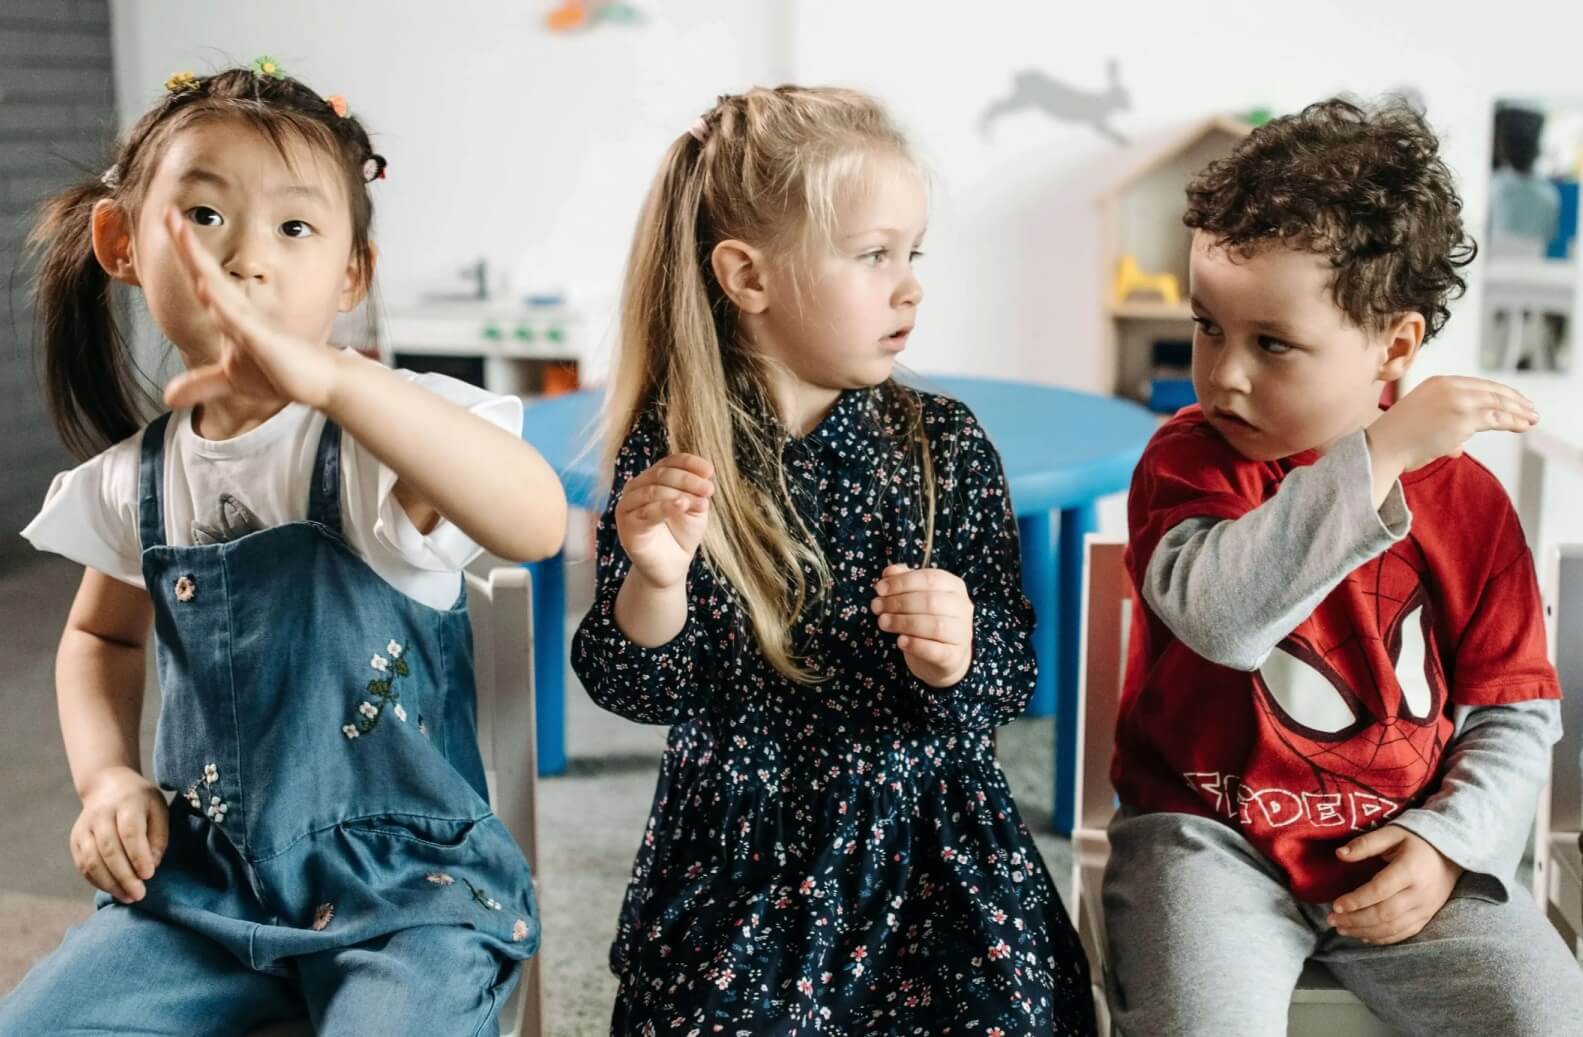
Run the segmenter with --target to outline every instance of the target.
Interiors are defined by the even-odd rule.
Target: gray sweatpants
[[[1289,891],[1276,868],[1231,828],[1213,819],[1167,813],[1141,814],[1123,809],[1109,828],[1111,851],[1103,882],[1113,1020],[1124,1037],[1269,1037],[1286,1033],[1289,1000],[1306,958],[1318,959],[1382,1020],[1404,1033],[1454,1037],[1560,1037],[1583,1034],[1583,970],[1530,896],[1518,889],[1511,896],[1491,877],[1467,874],[1437,916],[1417,935],[1396,945],[1370,945],[1336,934],[1325,921],[1329,906],[1300,902]]]

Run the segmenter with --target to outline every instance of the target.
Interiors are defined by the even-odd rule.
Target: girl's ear
[[[339,307],[340,312],[348,312],[360,304],[367,295],[372,281],[377,258],[377,247],[371,240],[368,244],[367,262],[359,266],[355,256],[349,258],[345,273]]]
[[[760,250],[739,240],[732,239],[718,243],[711,252],[711,264],[717,281],[727,296],[740,312],[747,314],[763,313],[769,306],[765,258]]]
[[[1423,341],[1426,324],[1422,314],[1415,311],[1399,315],[1388,327],[1384,337],[1385,353],[1377,378],[1380,382],[1395,382],[1402,378],[1410,367]]]
[[[131,221],[124,210],[109,198],[95,202],[91,215],[91,232],[94,255],[108,276],[119,282],[134,286],[140,285],[136,269]]]

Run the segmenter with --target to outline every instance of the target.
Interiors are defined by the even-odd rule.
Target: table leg
[[[1052,513],[1045,512],[1019,518],[1023,588],[1034,609],[1036,620],[1032,638],[1038,669],[1037,684],[1025,712],[1031,716],[1048,716],[1055,710],[1058,631],[1058,594],[1052,519]]]
[[[1062,510],[1059,534],[1059,638],[1056,651],[1055,768],[1055,790],[1052,814],[1054,831],[1070,836],[1076,821],[1076,767],[1078,759],[1078,698],[1084,552],[1086,535],[1097,528],[1097,509],[1093,503]]]
[[[529,565],[532,575],[534,685],[538,767],[540,776],[554,776],[563,773],[566,767],[565,734],[565,674],[567,662],[566,612],[564,554],[559,554]]]

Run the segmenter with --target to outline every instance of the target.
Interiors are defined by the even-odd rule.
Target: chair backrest
[[[486,772],[492,806],[520,846],[533,871],[536,900],[541,892],[537,829],[537,769],[530,574],[524,567],[504,565],[481,574],[469,571],[466,578],[474,645],[474,661],[479,745]],[[499,1033],[505,1037],[536,1037],[543,1032],[542,986],[540,980],[541,950],[525,963],[520,983],[498,1017]]]
[[[1566,940],[1575,947],[1583,936],[1583,848],[1578,844],[1583,827],[1583,639],[1576,635],[1583,627],[1583,543],[1563,544],[1549,551],[1541,570],[1548,643],[1563,689],[1562,708],[1563,736],[1553,749],[1550,782],[1542,794],[1533,847],[1535,893]]]
[[[1078,747],[1076,804],[1078,830],[1103,834],[1115,810],[1115,794],[1109,777],[1116,725],[1124,675],[1133,593],[1131,582],[1124,565],[1125,542],[1091,534],[1087,537],[1082,600],[1077,717]]]

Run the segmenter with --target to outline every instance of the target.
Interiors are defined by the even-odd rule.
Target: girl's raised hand
[[[964,678],[972,660],[973,619],[974,607],[964,582],[954,574],[935,568],[915,569],[899,564],[886,567],[876,584],[871,609],[877,616],[880,629],[897,635],[897,643],[911,672],[926,684],[942,688],[954,686]]]
[[[684,580],[705,532],[714,488],[712,463],[697,455],[673,453],[626,483],[616,508],[615,517],[618,536],[637,573],[654,588],[664,589]]]
[[[325,409],[335,374],[336,351],[324,345],[308,342],[275,326],[221,268],[213,256],[196,242],[190,226],[173,207],[164,215],[165,226],[172,239],[174,250],[189,278],[194,295],[221,333],[215,362],[191,369],[171,381],[165,391],[165,402],[172,407],[190,407],[217,396],[232,394],[288,399]]]

